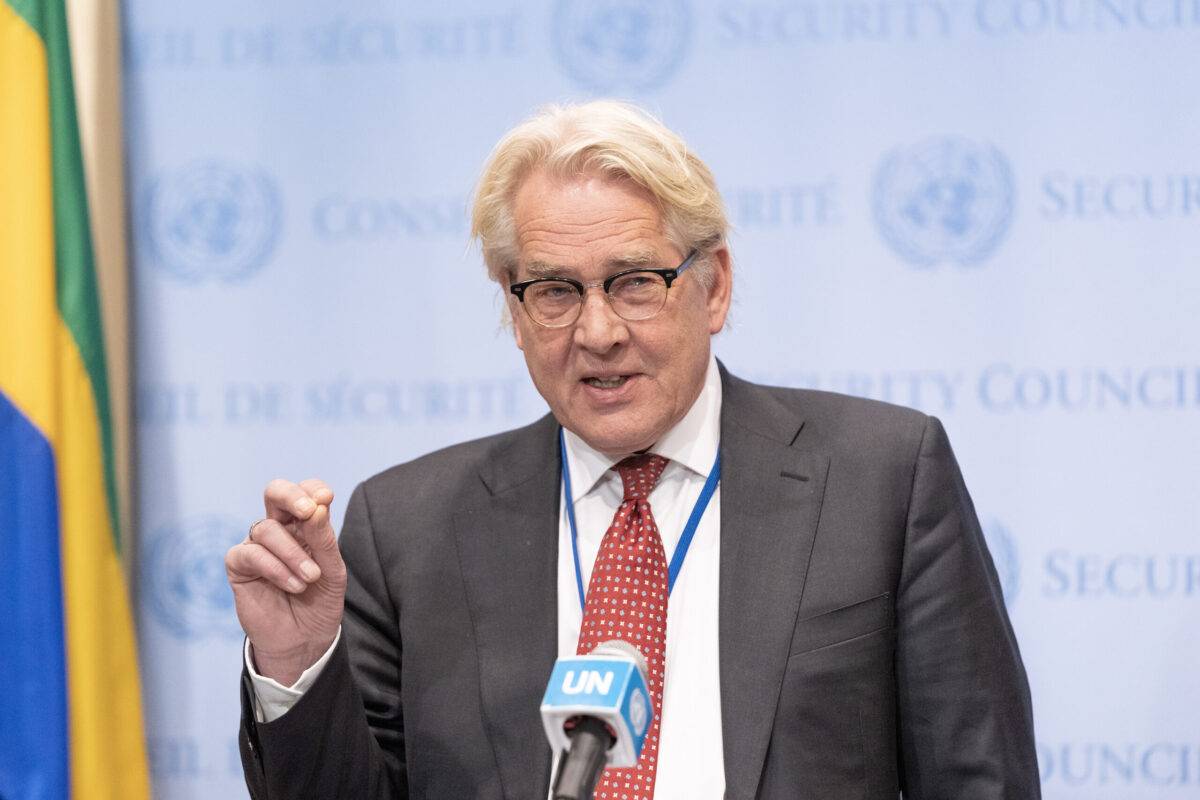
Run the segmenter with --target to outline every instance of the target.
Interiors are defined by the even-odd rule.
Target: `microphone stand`
[[[558,772],[555,778],[553,796],[554,800],[592,800],[595,787],[605,766],[607,751],[615,741],[604,722],[595,717],[581,717],[568,735],[571,741],[571,748],[564,753],[560,760]]]

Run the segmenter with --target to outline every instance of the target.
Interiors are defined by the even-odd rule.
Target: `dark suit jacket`
[[[1028,685],[991,559],[943,428],[935,418],[885,404],[820,392],[762,387],[731,377],[722,369],[723,384],[719,631],[722,725],[727,798],[844,799],[994,800],[1040,797]],[[340,543],[350,576],[342,639],[316,683],[284,717],[265,725],[253,722],[247,677],[243,676],[242,756],[248,785],[254,798],[397,798],[542,800],[549,790],[551,755],[540,726],[539,705],[556,653],[557,540],[560,487],[557,422],[548,416],[525,428],[446,449],[384,472],[357,487],[349,503]]]

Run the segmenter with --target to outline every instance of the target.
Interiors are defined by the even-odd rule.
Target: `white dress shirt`
[[[719,617],[720,489],[718,485],[701,520],[669,598],[664,690],[655,796],[660,800],[722,798],[725,786],[722,741],[718,635]],[[719,447],[721,384],[715,358],[710,357],[703,389],[688,413],[650,449],[669,461],[649,499],[669,563],[713,464]],[[620,476],[610,468],[618,461],[596,451],[568,430],[565,436],[577,526],[580,567],[585,593],[600,544],[624,496]],[[564,490],[560,503],[559,526],[557,605],[559,657],[575,656],[582,619]],[[247,641],[244,657],[255,691],[255,716],[261,723],[283,716],[315,680],[338,642],[336,638],[330,649],[289,688],[256,673]]]

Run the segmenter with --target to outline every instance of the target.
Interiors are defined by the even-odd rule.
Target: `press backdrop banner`
[[[270,478],[322,476],[337,490],[336,521],[355,483],[389,465],[455,442],[524,424],[546,412],[500,319],[501,295],[467,241],[467,201],[480,166],[500,135],[541,103],[601,96],[629,97],[677,128],[718,175],[734,222],[735,309],[716,350],[734,373],[755,380],[840,391],[917,407],[945,421],[987,533],[1032,682],[1044,795],[1052,800],[1166,800],[1200,795],[1200,535],[1200,148],[1200,5],[1192,0],[875,0],[871,2],[560,0],[554,2],[186,4],[130,0],[125,11],[127,117],[133,214],[140,526],[139,612],[153,780],[157,798],[242,797],[235,740],[241,640],[221,556],[261,514],[261,489]]]

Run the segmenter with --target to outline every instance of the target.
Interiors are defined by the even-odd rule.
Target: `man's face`
[[[702,387],[710,353],[710,336],[722,329],[730,300],[731,271],[728,253],[723,247],[714,255],[712,288],[703,288],[693,267],[679,276],[668,292],[665,307],[651,319],[630,322],[616,315],[599,287],[588,289],[579,320],[564,328],[545,328],[533,322],[510,295],[517,343],[523,352],[532,380],[560,423],[599,451],[617,457],[650,447],[687,412]],[[589,175],[564,179],[554,178],[538,171],[525,180],[515,196],[514,213],[519,253],[515,281],[547,276],[570,277],[586,283],[601,280],[632,265],[675,267],[686,257],[665,236],[662,219],[651,196],[632,183]]]

